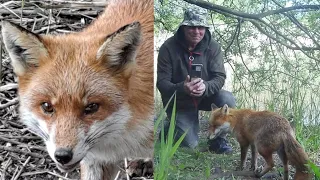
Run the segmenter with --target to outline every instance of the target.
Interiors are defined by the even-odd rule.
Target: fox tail
[[[308,167],[307,166],[308,161],[308,157],[306,153],[302,147],[298,142],[292,135],[288,135],[286,139],[282,142],[284,142],[284,147],[285,153],[290,163],[296,168],[296,172],[294,176],[294,180],[307,180],[311,179],[312,176]]]

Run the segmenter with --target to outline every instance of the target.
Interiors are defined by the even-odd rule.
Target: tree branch
[[[264,17],[276,14],[281,14],[283,13],[292,11],[297,10],[320,10],[320,5],[298,5],[300,6],[295,6],[282,8],[277,10],[273,10],[258,14],[255,14],[260,18],[264,18]]]
[[[312,47],[302,46],[301,47],[291,39],[290,39],[282,34],[274,28],[264,21],[263,22],[262,18],[272,15],[279,14],[284,14],[291,11],[298,10],[316,10],[320,9],[320,5],[302,5],[298,6],[286,7],[276,10],[273,10],[257,14],[253,14],[245,13],[227,8],[225,7],[208,2],[201,0],[184,0],[184,1],[201,7],[206,9],[211,10],[229,17],[238,19],[241,18],[244,20],[250,21],[260,32],[264,34],[268,37],[286,47],[292,50],[300,50],[309,57],[313,59],[317,59],[304,52],[307,51],[320,50],[320,46],[319,45],[314,38],[312,38],[310,34],[309,34],[304,31],[313,41],[316,45],[316,47]],[[278,35],[289,42],[295,46],[293,46],[284,42],[273,36],[266,31],[261,27],[257,21],[259,21],[272,30]],[[291,21],[294,19],[290,19]]]
[[[319,42],[318,44],[317,40],[314,39],[306,27],[303,26],[294,16],[295,15],[291,15],[287,13],[281,13],[285,16],[289,18],[291,22],[295,24],[296,26],[308,36],[318,48],[320,47]],[[274,0],[271,1],[273,2],[280,7],[283,8],[283,6]]]
[[[275,10],[272,10],[265,12],[257,14],[252,14],[240,12],[241,11],[232,10],[228,8],[218,5],[208,2],[201,0],[184,0],[184,1],[201,7],[206,9],[214,11],[219,10],[224,12],[230,14],[240,17],[251,19],[260,19],[271,15],[283,13],[296,10],[304,10],[309,9],[314,10],[318,10],[320,9],[320,5],[304,5],[288,7],[283,8]]]
[[[222,12],[230,14],[236,16],[251,19],[259,19],[259,17],[254,14],[250,14],[241,12],[240,11],[232,10],[228,8],[218,5],[201,0],[183,0],[186,2],[199,6],[203,8],[217,12]]]
[[[299,49],[295,47],[293,47],[281,41],[264,30],[259,24],[259,23],[253,20],[250,20],[251,23],[262,33],[271,39],[284,46],[288,48],[288,49],[297,50]]]
[[[227,52],[233,43],[237,36],[239,36],[240,26],[241,22],[242,21],[238,20],[238,24],[234,33],[232,37],[232,39],[230,43],[228,45],[225,50],[225,55],[227,55]]]
[[[288,37],[284,35],[276,29],[274,28],[269,24],[262,20],[258,20],[261,22],[266,26],[268,27],[274,32],[278,35],[280,36],[291,43],[291,44],[295,45],[294,50],[320,50],[320,47],[311,47],[301,46],[301,47],[293,41],[294,40],[288,38]]]
[[[305,55],[312,59],[319,61],[319,60],[311,56],[304,51],[316,50],[320,50],[320,48],[312,47],[306,47],[304,46],[300,47],[293,41],[289,39],[283,35],[279,32],[275,30],[275,29],[268,25],[268,27],[272,28],[275,32],[276,33],[280,36],[284,38],[290,42],[291,43],[295,45],[295,47],[285,43],[281,41],[277,38],[273,36],[264,30],[259,24],[259,23],[254,20],[249,20],[260,32],[264,34],[268,37],[280,44],[288,48],[289,49],[294,50],[298,50],[302,51]],[[261,22],[263,22],[262,19]]]
[[[247,70],[249,74],[249,76],[250,74],[254,82],[255,85],[256,83],[256,81],[254,76],[244,61],[244,60],[241,49],[240,44],[239,38],[241,29],[241,22],[242,21],[238,20],[238,23],[237,30],[238,28],[236,38],[237,43],[237,47],[238,47],[241,60],[244,66]]]
[[[166,30],[170,32],[172,32],[172,29],[171,29],[166,26],[166,22],[165,24],[162,20],[158,19],[155,19],[154,21],[155,25],[156,23],[160,23],[164,28]]]

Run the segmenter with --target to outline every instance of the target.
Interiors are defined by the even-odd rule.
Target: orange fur
[[[272,157],[272,153],[276,151],[280,157],[284,165],[284,179],[288,180],[288,160],[296,169],[295,179],[310,179],[311,177],[306,166],[308,158],[300,144],[296,141],[294,133],[288,121],[284,118],[275,113],[268,111],[255,111],[247,109],[240,109],[238,110],[229,108],[226,104],[223,108],[216,109],[212,111],[209,121],[210,126],[209,131],[211,137],[216,136],[222,131],[222,127],[229,127],[235,135],[241,147],[241,160],[239,169],[243,169],[247,152],[249,146],[251,146],[252,155],[251,168],[256,171],[256,158],[258,152],[266,161],[266,165],[261,173],[256,172],[257,177],[261,177],[266,173],[274,166]]]

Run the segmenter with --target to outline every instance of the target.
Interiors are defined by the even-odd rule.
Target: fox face
[[[139,22],[129,24],[110,34],[102,36],[98,35],[94,37],[76,33],[68,35],[52,36],[40,36],[8,22],[2,22],[2,34],[6,48],[11,58],[14,71],[19,78],[20,116],[22,121],[35,133],[43,138],[47,147],[50,156],[56,163],[59,169],[63,171],[71,171],[83,160],[89,160],[98,157],[102,160],[114,160],[117,154],[127,150],[118,147],[124,144],[130,149],[135,149],[134,142],[138,147],[140,140],[147,136],[147,130],[136,131],[134,135],[129,133],[137,123],[133,123],[135,118],[128,96],[131,76],[135,69],[135,59],[141,40],[141,28]],[[144,124],[145,129],[151,125]]]
[[[219,136],[227,133],[230,132],[230,123],[228,119],[229,111],[228,105],[225,104],[222,108],[217,108],[212,106],[212,111],[209,120],[209,129],[208,138],[210,139],[214,139]]]

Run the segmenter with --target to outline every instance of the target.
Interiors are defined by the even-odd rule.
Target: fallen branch
[[[89,16],[96,16],[100,13],[98,11],[90,10],[86,11],[81,11],[81,13],[79,12],[62,11],[58,14],[60,15],[69,16],[81,16],[81,14],[83,14]],[[47,16],[49,15],[49,13],[40,11],[38,10],[23,10],[22,12],[24,16],[32,15],[36,15],[43,14]],[[21,13],[21,10],[19,9],[13,9],[9,11],[9,10],[4,9],[0,9],[0,14],[4,15],[13,14]]]
[[[3,83],[1,82],[2,76],[2,36],[0,39],[0,83]]]
[[[47,171],[47,173],[53,175],[57,177],[59,177],[59,179],[70,180],[76,180],[74,179],[70,179],[65,177],[53,172],[49,171]]]
[[[5,177],[6,171],[9,166],[12,162],[12,158],[10,156],[3,168],[3,170],[2,179],[0,180],[5,180]]]
[[[29,161],[30,161],[31,157],[29,156],[22,166],[20,170],[15,177],[14,180],[17,180],[20,176],[22,172],[24,169],[24,168]]]
[[[15,139],[20,139],[23,140],[21,139],[32,140],[43,140],[38,136],[7,136],[7,134],[5,135],[0,136],[4,138]]]
[[[16,148],[10,147],[0,146],[0,150],[12,152],[14,152],[16,153],[28,155],[36,158],[41,158],[39,159],[44,158],[45,158],[45,156],[41,154],[29,152],[24,150],[21,150]]]
[[[30,5],[32,3],[38,3],[38,6],[42,8],[48,9],[65,8],[86,8],[99,7],[104,8],[107,4],[107,2],[85,2],[67,1],[56,1],[54,0],[52,1],[51,0],[47,3],[43,2],[44,1],[30,1]],[[58,3],[54,5],[48,4],[49,3],[53,2],[51,3]]]
[[[47,174],[45,173],[53,175],[65,180],[75,180],[77,179],[73,179],[67,178],[53,172],[51,172],[47,170],[42,170],[44,171],[36,171],[23,173],[22,172],[21,177],[30,176],[41,174]]]
[[[30,149],[35,149],[43,151],[46,151],[46,148],[40,146],[36,146],[25,144],[15,140],[11,139],[10,139],[3,137],[0,136],[0,140],[14,144],[19,145],[22,147]]]
[[[235,176],[252,177],[256,177],[254,172],[252,171],[233,171],[229,172],[225,172],[213,174],[210,178],[211,179],[221,178],[226,177]],[[278,174],[276,173],[268,173],[263,176],[264,177],[278,177]],[[257,179],[259,179],[258,177]]]
[[[15,98],[11,100],[6,100],[9,101],[5,104],[0,104],[0,109],[3,109],[9,107],[9,106],[17,104],[19,101],[19,99],[17,98]]]
[[[0,86],[0,92],[7,91],[13,89],[17,89],[18,88],[18,84],[14,83],[9,83],[11,84],[5,84],[7,85]]]

